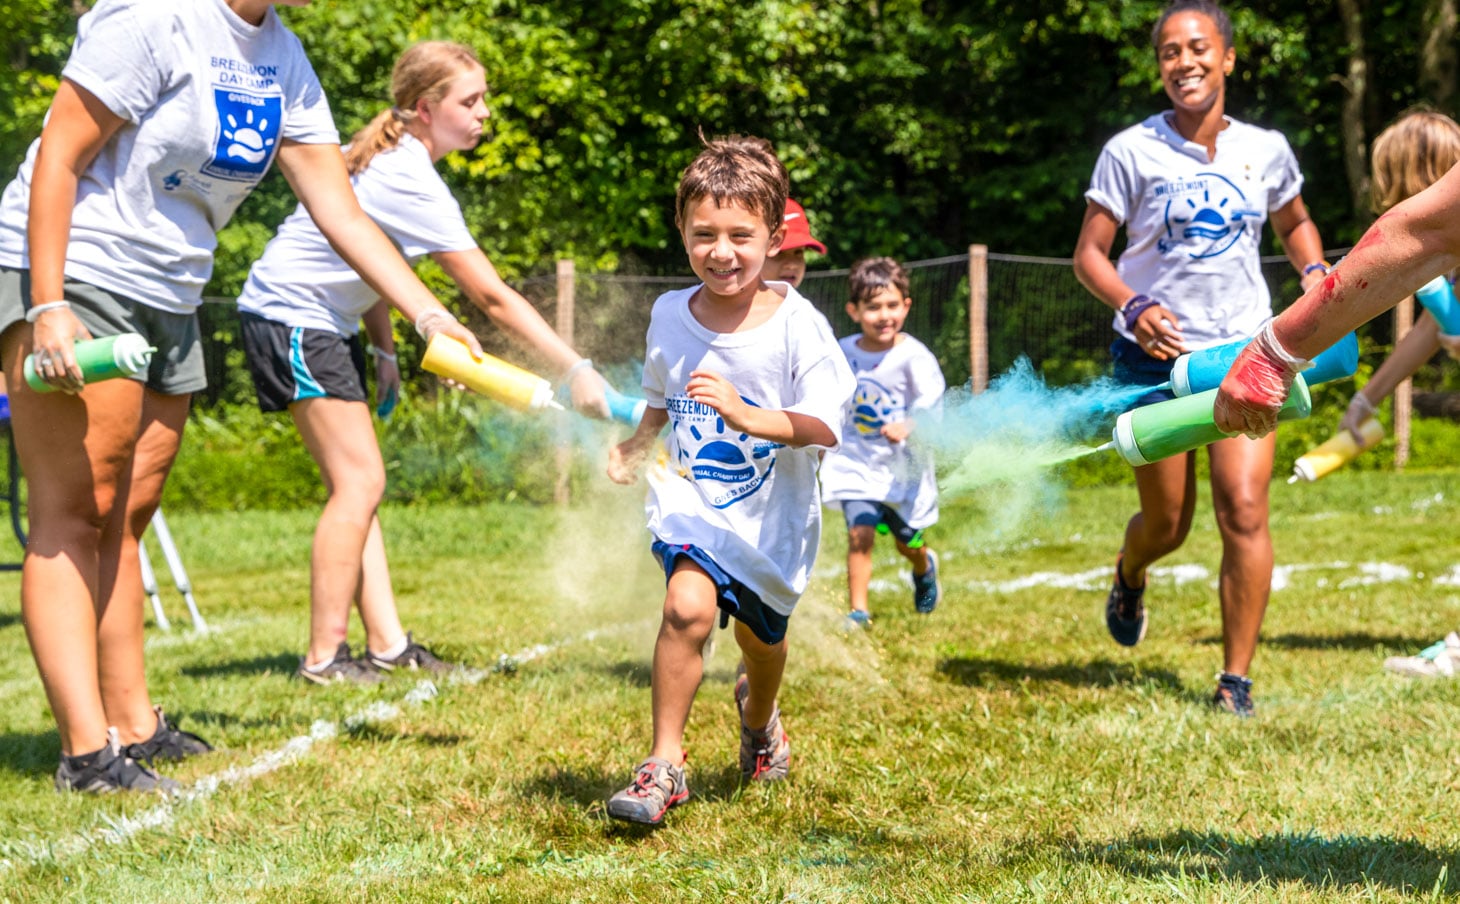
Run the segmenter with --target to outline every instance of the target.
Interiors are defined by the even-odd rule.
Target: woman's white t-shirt
[[[1126,229],[1128,243],[1117,263],[1117,272],[1132,290],[1159,300],[1179,318],[1179,327],[1188,349],[1199,349],[1253,334],[1271,314],[1271,296],[1260,268],[1261,235],[1268,215],[1299,196],[1303,182],[1295,156],[1281,133],[1227,118],[1227,127],[1217,134],[1215,160],[1209,160],[1206,147],[1183,138],[1172,126],[1168,113],[1159,113],[1119,133],[1104,146],[1084,198],[1107,209]],[[1117,313],[1113,326],[1121,336],[1136,341]]]
[[[355,335],[361,317],[380,297],[334,250],[301,204],[284,222],[252,268],[238,303],[240,308],[284,325]],[[351,181],[363,209],[411,262],[429,253],[470,250],[478,247],[467,227],[460,206],[435,168],[423,143],[406,133],[396,147],[378,154]]]

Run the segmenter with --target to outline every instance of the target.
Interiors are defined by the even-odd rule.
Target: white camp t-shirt
[[[1298,197],[1304,181],[1287,140],[1279,133],[1227,118],[1228,126],[1217,135],[1215,160],[1209,161],[1206,147],[1181,137],[1168,120],[1169,113],[1159,113],[1119,133],[1106,144],[1096,164],[1086,199],[1107,209],[1126,229],[1128,244],[1117,262],[1117,273],[1136,292],[1159,300],[1179,318],[1179,328],[1189,349],[1205,348],[1254,333],[1271,313],[1270,294],[1260,269],[1261,233],[1268,214]],[[1126,339],[1136,340],[1117,313],[1113,328]]]
[[[361,317],[380,297],[334,250],[301,204],[283,224],[252,268],[239,301],[239,308],[288,326],[330,331],[343,335],[355,335]],[[352,180],[360,205],[411,262],[429,253],[471,250],[477,247],[457,202],[435,168],[425,145],[407,133],[396,147],[376,155]]]
[[[79,20],[78,36],[62,75],[90,93],[125,121],[80,178],[65,265],[66,275],[166,311],[186,314],[195,309],[212,270],[216,233],[265,174],[282,140],[324,144],[339,143],[327,101],[299,42],[270,7],[259,27],[243,21],[221,0],[102,0]],[[0,266],[29,268],[26,227],[37,140],[0,201]]]
[[[936,358],[924,344],[905,333],[889,350],[874,352],[859,347],[860,333],[843,338],[838,342],[856,378],[856,390],[845,415],[841,447],[825,456],[820,473],[824,501],[871,500],[889,505],[911,528],[922,529],[935,524],[938,517],[938,492],[930,449],[917,443],[916,432],[907,440],[892,444],[879,432],[884,425],[907,420],[920,410],[936,410],[947,386]]]
[[[643,387],[649,405],[669,412],[668,460],[650,469],[647,508],[649,532],[668,544],[695,544],[778,613],[789,615],[807,585],[819,543],[821,506],[816,478],[818,447],[793,448],[727,429],[713,408],[689,399],[686,389],[692,370],[714,371],[729,380],[746,402],[763,408],[793,411],[819,419],[840,439],[844,408],[856,384],[824,316],[787,283],[767,283],[786,298],[768,321],[745,332],[715,333],[701,325],[690,312],[688,303],[699,287],[667,292],[655,302],[648,331]]]

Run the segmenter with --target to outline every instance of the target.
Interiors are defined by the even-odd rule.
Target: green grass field
[[[374,690],[304,686],[289,678],[306,638],[308,513],[175,514],[171,519],[213,634],[196,636],[164,576],[172,632],[148,629],[152,695],[220,750],[167,770],[188,789],[179,800],[61,796],[51,788],[59,743],[25,644],[14,574],[0,578],[0,901],[10,901],[985,901],[1375,901],[1460,896],[1460,823],[1454,816],[1460,683],[1405,681],[1380,670],[1385,655],[1414,652],[1460,624],[1454,473],[1405,474],[1348,473],[1308,487],[1273,486],[1279,577],[1254,673],[1258,718],[1242,722],[1206,706],[1221,659],[1216,603],[1217,535],[1204,497],[1190,541],[1152,576],[1150,634],[1134,651],[1114,646],[1101,620],[1110,567],[1135,496],[1132,486],[1065,491],[1046,483],[947,505],[933,543],[942,553],[946,600],[932,617],[915,616],[891,546],[880,547],[870,632],[841,634],[843,543],[839,520],[830,517],[815,580],[795,617],[783,709],[796,754],[789,783],[741,788],[735,764],[734,642],[722,631],[688,729],[693,798],[654,833],[623,828],[606,820],[603,804],[649,747],[649,659],[663,586],[642,532],[641,492],[602,488],[567,511],[520,506],[391,508],[383,512],[403,614],[418,637],[479,670],[435,689],[401,676]]]

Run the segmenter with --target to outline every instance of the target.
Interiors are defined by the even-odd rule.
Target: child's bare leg
[[[908,547],[902,540],[896,540],[897,551],[912,565],[913,574],[920,576],[927,573],[929,567],[928,550],[925,546],[921,545],[915,548]]]
[[[873,568],[872,557],[876,534],[874,526],[858,525],[849,528],[848,539],[847,567],[850,610],[868,612],[868,591]]]
[[[742,652],[749,692],[743,710],[743,720],[753,732],[765,729],[775,711],[778,692],[781,684],[787,655],[788,641],[784,638],[776,645],[769,645],[760,640],[746,624],[737,620],[734,623],[735,638]]]
[[[668,583],[660,631],[656,642],[653,666],[652,695],[654,743],[651,755],[676,764],[683,762],[683,735],[692,704],[703,674],[702,648],[713,630],[717,613],[715,584],[705,572],[686,558],[679,558]]]

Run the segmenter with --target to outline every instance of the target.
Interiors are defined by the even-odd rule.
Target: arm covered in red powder
[[[1398,205],[1373,224],[1341,264],[1271,323],[1272,344],[1253,342],[1239,355],[1220,387],[1214,407],[1215,422],[1224,432],[1262,435],[1272,431],[1296,369],[1292,363],[1312,358],[1361,324],[1386,311],[1434,277],[1460,265],[1460,170],[1457,166],[1429,188]]]

